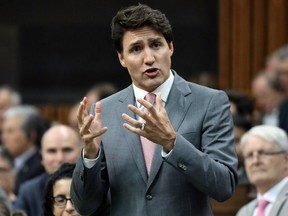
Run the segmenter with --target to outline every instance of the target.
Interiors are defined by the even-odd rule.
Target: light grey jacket
[[[174,148],[167,160],[163,160],[161,153],[162,147],[157,145],[153,160],[149,178],[147,174],[139,136],[129,131],[122,126],[124,122],[121,116],[122,112],[132,116],[136,116],[127,108],[128,104],[135,104],[135,98],[132,85],[125,89],[107,98],[102,101],[102,114],[103,126],[108,126],[108,131],[102,136],[101,162],[97,162],[95,166],[90,169],[84,168],[82,156],[76,165],[72,182],[71,195],[76,209],[83,215],[88,215],[98,210],[106,197],[107,192],[110,188],[111,196],[111,216],[181,216],[198,215],[204,216],[213,215],[209,201],[209,196],[219,201],[227,200],[234,191],[237,184],[237,176],[236,172],[237,162],[235,151],[233,125],[229,108],[229,102],[226,94],[222,91],[215,90],[187,82],[174,72],[175,78],[165,106],[172,124],[177,134]]]
[[[287,216],[288,214],[288,182],[283,189],[281,191],[272,207],[271,212],[270,210],[269,216]],[[245,205],[238,211],[236,216],[252,216],[255,208],[257,207],[257,199],[252,200],[252,201]]]

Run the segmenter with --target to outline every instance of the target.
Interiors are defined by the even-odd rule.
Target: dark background
[[[116,84],[120,90],[131,83],[127,70],[121,67],[110,40],[110,21],[119,8],[140,2],[125,0],[98,0],[82,1],[78,0],[56,1],[7,1],[0,1],[0,84],[9,84],[17,88],[23,96],[24,102],[39,104],[51,103],[55,104],[72,103],[80,99],[89,87],[101,81],[110,81]],[[164,12],[170,21],[174,32],[174,46],[175,50],[172,61],[172,67],[181,75],[187,78],[192,74],[196,74],[202,71],[212,71],[217,73],[218,15],[218,3],[214,0],[187,0],[183,1],[169,0],[140,1]]]

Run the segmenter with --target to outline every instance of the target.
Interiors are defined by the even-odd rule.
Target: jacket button
[[[187,169],[187,166],[184,164],[180,162],[179,164],[178,162],[178,167],[184,171],[188,170]]]
[[[148,194],[145,196],[147,200],[152,200],[153,196],[149,194]]]

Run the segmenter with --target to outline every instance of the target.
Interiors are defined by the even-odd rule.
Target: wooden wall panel
[[[251,25],[251,0],[242,0],[240,1],[235,1],[233,5],[232,22],[233,20],[232,45],[232,72],[233,70],[232,77],[232,84],[233,88],[240,88],[247,84],[247,75],[249,72],[251,63],[251,49],[250,51],[251,45],[251,39],[250,35]]]
[[[219,0],[219,85],[221,89],[235,89],[245,93],[250,93],[250,86],[254,75],[264,68],[266,57],[273,51],[288,42],[288,30],[287,26],[288,20],[288,0],[283,0]]]
[[[230,19],[232,12],[231,8],[232,4],[230,0],[223,0],[219,1],[219,23],[222,25],[219,25],[219,45],[220,45],[218,50],[219,62],[220,67],[219,70],[219,84],[220,88],[228,87],[231,82],[231,70],[232,70],[230,62],[231,51],[230,47],[233,45],[231,45],[232,39],[231,41],[232,29],[232,20],[227,18],[229,17]]]
[[[285,43],[287,43],[288,31],[287,24],[288,26],[288,14],[287,16],[288,8],[288,1],[286,0],[269,0],[267,1],[268,7],[268,19],[267,21],[268,29],[267,35],[268,33],[268,51],[271,52],[276,48],[280,47],[281,46]]]

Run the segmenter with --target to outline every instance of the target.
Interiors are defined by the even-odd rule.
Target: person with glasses
[[[45,192],[43,208],[44,212],[44,216],[81,216],[75,209],[71,199],[70,192],[70,187],[72,179],[72,176],[75,165],[66,163],[64,163],[55,173],[51,175],[47,184]]]
[[[252,128],[241,137],[240,144],[241,151],[244,159],[246,172],[250,183],[254,185],[257,192],[257,197],[253,200],[244,206],[238,211],[237,216],[261,216],[275,215],[280,216],[287,215],[288,209],[288,176],[287,178],[288,170],[288,140],[286,132],[278,127],[267,125],[259,125]]]

